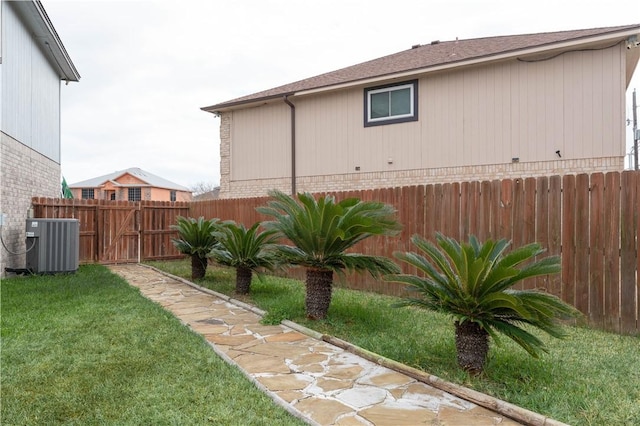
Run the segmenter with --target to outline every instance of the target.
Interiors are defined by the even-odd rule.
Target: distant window
[[[131,187],[133,188],[128,188],[128,200],[131,201],[141,201],[141,188],[139,187]]]
[[[176,200],[176,192],[177,191],[173,190],[171,191],[170,192],[170,201],[175,202]]]
[[[92,188],[84,188],[83,187],[81,197],[82,195],[82,199],[94,199],[94,189]]]
[[[365,89],[364,94],[364,123],[365,127],[388,124],[391,124],[418,120],[418,105],[417,101],[418,97],[417,80],[390,85],[381,86]]]
[[[112,192],[110,195],[110,200],[116,200],[116,196],[115,192]]]

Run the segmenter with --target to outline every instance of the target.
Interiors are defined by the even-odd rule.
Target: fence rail
[[[337,199],[355,197],[365,200],[377,200],[393,205],[403,226],[400,237],[377,237],[361,242],[357,248],[359,252],[393,257],[393,252],[414,250],[409,240],[413,234],[419,234],[433,241],[436,231],[457,239],[466,239],[471,233],[481,239],[507,238],[516,246],[537,241],[547,248],[547,254],[561,256],[562,274],[527,280],[519,288],[540,288],[558,296],[583,312],[591,326],[624,334],[640,334],[639,318],[640,312],[638,274],[640,267],[638,248],[640,229],[640,172],[616,172],[487,181],[437,184],[334,193]],[[186,202],[120,202],[87,200],[33,199],[36,217],[76,217],[81,221],[80,261],[109,263],[167,259],[181,257],[169,241],[176,233],[168,228],[178,215],[196,217],[231,219],[248,225],[267,219],[255,211],[255,207],[266,204],[269,198],[256,198]],[[396,284],[377,281],[365,275],[351,275],[345,281],[348,287],[391,294],[401,294],[403,289]]]

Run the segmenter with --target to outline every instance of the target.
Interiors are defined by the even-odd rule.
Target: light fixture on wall
[[[562,157],[561,152],[562,151],[558,150],[554,152],[556,153],[556,155],[560,158]]]

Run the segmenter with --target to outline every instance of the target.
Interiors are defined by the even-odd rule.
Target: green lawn
[[[142,297],[138,291],[102,266],[82,266],[77,273],[66,275],[19,277],[1,280],[1,295],[1,415],[0,422],[4,425],[88,425],[107,424],[130,425],[300,425],[304,423],[273,403],[271,399],[256,388],[242,373],[219,358],[200,336],[192,332],[158,305]]]
[[[501,347],[492,343],[485,377],[472,377],[457,368],[455,356],[454,329],[451,318],[411,308],[391,308],[396,298],[336,288],[327,320],[315,322],[306,321],[304,310],[304,284],[299,281],[266,276],[262,282],[254,278],[251,296],[242,299],[268,311],[265,321],[273,323],[288,319],[323,333],[341,338],[363,348],[445,379],[477,390],[564,422],[577,425],[640,425],[640,337],[623,336],[577,327],[566,327],[570,337],[564,340],[553,339],[535,332],[547,343],[549,353],[538,359],[532,358],[518,346],[504,337]],[[234,270],[210,267],[207,274],[198,284],[232,296],[234,288]],[[186,278],[190,277],[190,264],[186,261],[152,263],[156,267]]]

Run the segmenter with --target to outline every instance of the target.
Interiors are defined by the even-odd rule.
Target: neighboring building
[[[112,200],[143,201],[151,200],[156,201],[192,201],[192,193],[188,188],[174,183],[138,168],[130,168],[125,170],[117,171],[106,175],[69,185],[74,198]]]
[[[439,42],[435,41],[384,57],[201,109],[220,116],[221,198],[262,196],[272,187],[288,192],[316,192],[511,177],[619,170],[624,169],[625,141],[625,92],[638,62],[640,25]]]
[[[194,194],[193,200],[195,201],[216,200],[220,198],[220,187],[218,186],[212,189],[212,190],[195,195]]]
[[[61,145],[60,130],[61,110],[60,106],[61,80],[78,82],[80,77],[43,7],[40,1],[2,1],[0,3],[0,162],[0,211],[4,219],[0,228],[3,244],[0,244],[0,276],[4,276],[6,267],[19,269],[25,267],[25,231],[27,214],[33,196],[59,197],[61,187]]]

